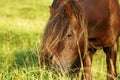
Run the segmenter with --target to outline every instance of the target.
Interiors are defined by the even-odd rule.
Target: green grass
[[[51,4],[52,0],[8,0],[0,0],[0,80],[76,80],[75,78],[65,77],[67,76],[62,76],[54,74],[46,68],[41,68],[37,65],[39,65],[38,56],[38,45],[40,44],[42,33],[43,35],[44,28],[49,16],[49,10],[48,6]],[[92,72],[93,74],[93,80],[106,80],[105,73],[106,75],[106,67],[105,58],[105,54],[100,50],[94,56]],[[117,64],[117,72],[120,73],[120,53],[118,53]]]

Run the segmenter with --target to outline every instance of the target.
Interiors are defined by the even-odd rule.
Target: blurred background
[[[26,79],[28,80],[30,76],[30,79],[35,78],[34,74],[38,75],[36,74],[38,73],[32,74],[27,70],[29,69],[30,71],[38,70],[36,72],[39,70],[38,61],[38,46],[40,43],[41,37],[43,33],[45,25],[48,19],[49,15],[49,10],[48,6],[50,6],[52,1],[53,0],[0,0],[0,80],[22,80]],[[23,75],[23,77],[25,78],[21,79]],[[32,69],[32,68],[36,68],[33,70]],[[33,77],[31,76],[33,75]]]
[[[0,0],[0,80],[76,80],[76,78],[69,78],[65,76],[60,76],[53,74],[45,68],[41,68],[37,65],[39,65],[38,54],[38,46],[42,43],[40,43],[45,26],[49,17],[49,10],[48,6],[50,6],[53,0]],[[92,67],[93,75],[93,80],[106,80],[106,75],[105,77],[106,71],[105,53],[101,50],[95,54],[93,62],[93,69]],[[120,53],[118,53],[117,63],[117,67],[118,75],[120,72]]]

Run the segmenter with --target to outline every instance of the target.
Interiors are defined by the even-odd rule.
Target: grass
[[[40,68],[38,65],[39,61],[38,60],[38,46],[40,43],[41,37],[43,33],[45,25],[48,19],[49,15],[49,11],[48,6],[51,4],[52,0],[46,0],[48,1],[42,0],[11,0],[13,1],[7,0],[0,0],[0,80],[77,80],[76,78],[72,78],[64,76],[56,75],[57,74],[52,74],[51,71],[47,70],[47,68]],[[100,49],[94,56],[92,72],[93,74],[93,80],[106,80],[105,73],[106,75],[106,67],[105,58],[105,54]],[[118,53],[117,64],[117,72],[120,73],[120,53]]]
[[[40,75],[42,71],[44,72],[45,70],[40,69],[38,65],[38,48],[37,48],[41,38],[41,36],[44,30],[43,30],[48,18],[49,14],[48,6],[49,6],[51,2],[50,1],[52,0],[47,0],[47,4],[45,0],[35,0],[37,1],[31,0],[11,0],[13,1],[7,0],[1,0],[0,3],[0,43],[0,80],[30,80],[39,79]]]

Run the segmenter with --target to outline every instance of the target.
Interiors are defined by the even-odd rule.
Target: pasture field
[[[49,7],[52,2],[52,0],[0,0],[0,80],[79,80],[76,78],[68,77],[66,76],[62,76],[54,74],[46,68],[41,68],[37,65],[39,65],[38,50],[38,46],[42,43],[40,43],[44,28],[49,16],[49,10],[48,5]],[[106,75],[105,77],[106,71],[105,53],[101,50],[99,50],[94,56],[92,70],[93,76],[93,80],[106,80]],[[118,80],[120,80],[120,47],[119,50],[117,60],[117,71],[119,75],[118,78]]]

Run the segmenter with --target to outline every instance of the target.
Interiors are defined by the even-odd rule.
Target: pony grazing
[[[116,62],[118,47],[118,39],[120,32],[120,8],[117,0],[69,0],[61,1],[63,0],[55,0],[54,4],[52,6],[52,12],[50,16],[50,18],[47,24],[43,38],[42,50],[46,59],[46,63],[52,62],[51,63],[53,67],[57,66],[63,71],[67,73],[72,69],[81,67],[85,68],[83,70],[82,79],[89,80],[93,79],[92,78],[91,70],[92,60],[93,55],[98,49],[102,49],[104,50],[106,54],[107,70],[107,79],[110,80],[115,80],[117,76],[116,67]],[[60,3],[58,5],[57,1]],[[79,72],[79,70],[74,72]]]

